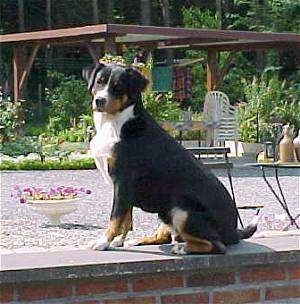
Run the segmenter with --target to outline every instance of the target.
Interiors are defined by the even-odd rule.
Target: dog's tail
[[[246,239],[251,237],[257,230],[258,223],[259,219],[260,216],[257,214],[255,216],[248,226],[243,229],[237,229],[238,235],[239,235],[239,239]]]

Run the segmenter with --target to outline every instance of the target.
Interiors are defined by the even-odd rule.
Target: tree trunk
[[[18,0],[18,20],[19,28],[19,32],[24,32],[25,30],[24,13],[24,4],[23,0]]]
[[[141,9],[141,24],[144,25],[150,25],[151,23],[151,4],[150,0],[142,0],[140,1]]]
[[[164,26],[170,26],[170,15],[169,4],[169,0],[160,0],[161,8],[162,8],[163,22]]]
[[[52,28],[51,15],[51,0],[46,0],[46,15],[47,25],[47,29],[51,29]]]
[[[94,24],[98,24],[99,22],[98,6],[98,0],[93,0],[92,4],[93,6],[93,22]]]
[[[220,20],[220,28],[222,28],[222,0],[216,0],[216,11]]]
[[[113,21],[113,14],[114,0],[107,0],[107,5],[106,9],[107,15],[106,13],[107,17],[107,21],[105,22],[109,23],[112,23]]]
[[[163,22],[164,26],[170,26],[170,13],[169,4],[169,0],[160,0],[160,4],[162,9]],[[166,50],[167,62],[168,64],[172,64],[173,62],[173,51],[171,50]]]

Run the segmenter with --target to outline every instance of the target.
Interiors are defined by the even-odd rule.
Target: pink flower
[[[11,195],[12,197],[19,198],[20,203],[25,203],[27,198],[35,200],[44,200],[67,199],[74,198],[81,194],[84,195],[91,194],[91,190],[83,188],[77,188],[69,186],[63,186],[51,187],[50,189],[46,189],[39,187],[27,187],[22,190],[19,186],[14,186],[13,191]]]

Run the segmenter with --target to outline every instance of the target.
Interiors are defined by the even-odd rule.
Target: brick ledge
[[[253,267],[263,265],[276,265],[292,263],[298,263],[300,259],[299,236],[293,235],[283,235],[270,238],[254,238],[229,247],[226,255],[193,255],[181,257],[175,256],[170,253],[171,245],[153,246],[144,246],[127,249],[120,248],[102,252],[80,249],[42,251],[42,252],[9,253],[1,255],[1,264],[0,281],[3,283],[16,283],[38,281],[42,281],[54,279],[108,278],[117,274],[121,276],[123,275],[150,274],[164,272],[186,271],[206,269],[217,270],[221,270],[242,267]]]

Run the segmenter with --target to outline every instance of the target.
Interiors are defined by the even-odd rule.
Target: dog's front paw
[[[185,248],[185,244],[183,244],[175,243],[172,248],[171,251],[173,253],[179,255],[185,255],[187,254]]]
[[[140,243],[139,239],[130,239],[124,242],[124,247],[127,248],[128,248],[140,245]]]
[[[99,251],[107,249],[110,245],[110,243],[105,236],[102,236],[101,238],[93,240],[88,243],[87,248],[94,250],[99,250]]]
[[[115,237],[111,243],[110,246],[113,247],[122,247],[124,243],[124,239],[123,239],[122,235],[118,235],[120,236]]]

